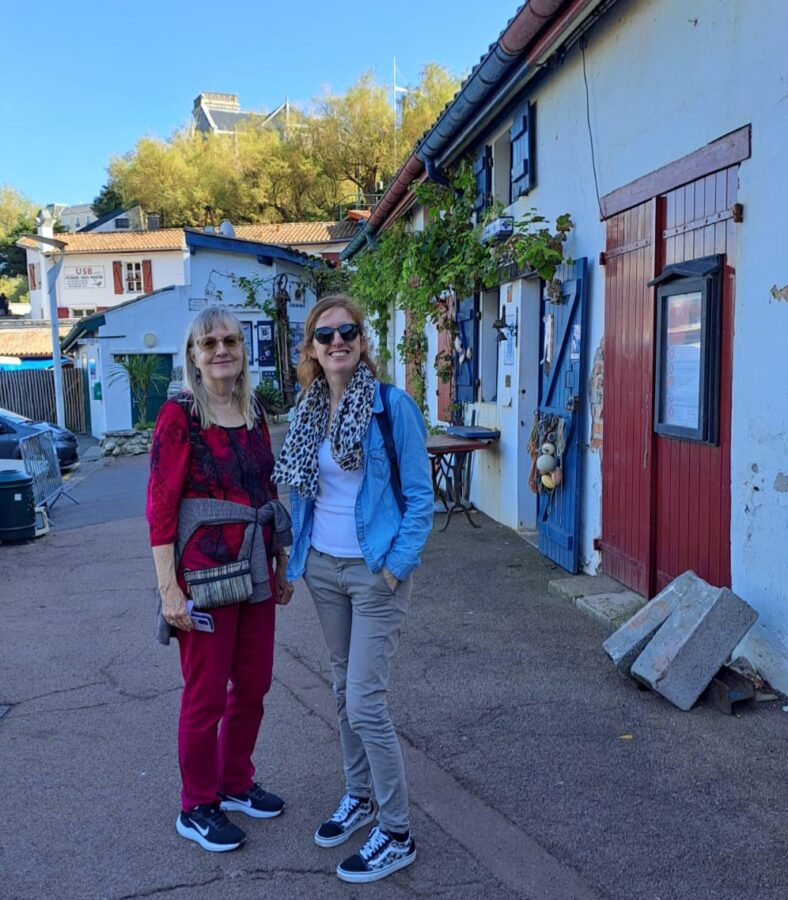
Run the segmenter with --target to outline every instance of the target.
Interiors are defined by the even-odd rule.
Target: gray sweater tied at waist
[[[289,546],[292,542],[290,515],[279,500],[270,500],[256,510],[252,507],[230,501],[208,498],[185,498],[180,503],[178,517],[178,532],[176,546],[176,568],[189,540],[201,525],[246,522],[247,526],[238,559],[250,558],[250,564],[253,592],[248,602],[260,602],[271,598],[271,591],[268,575],[268,560],[262,528],[267,523],[272,523],[274,534],[274,549]],[[168,644],[174,630],[164,618],[161,611],[161,598],[157,590],[157,640],[164,645]],[[262,552],[252,552],[258,545]]]

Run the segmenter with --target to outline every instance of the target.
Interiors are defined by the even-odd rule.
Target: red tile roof
[[[58,234],[54,237],[67,245],[64,250],[65,254],[115,252],[139,252],[185,250],[184,231],[180,228],[172,228],[147,231],[133,232],[79,232],[71,234]],[[37,244],[32,239],[26,238],[18,242],[29,249],[37,249]]]
[[[240,238],[266,243],[287,246],[307,244],[317,244],[348,241],[355,235],[359,227],[358,222],[343,221],[263,224],[239,225],[234,226],[235,233]]]
[[[168,251],[185,249],[184,230],[179,227],[138,232],[84,232],[57,234],[54,238],[65,242],[65,254]],[[357,233],[359,225],[358,221],[341,221],[235,225],[234,229],[236,236],[241,239],[283,246],[347,242]],[[24,238],[19,241],[20,245],[30,249],[37,249],[37,245],[32,239]]]
[[[52,356],[52,342],[50,326],[44,327],[24,327],[0,328],[0,357],[5,356],[27,359],[38,358],[48,358]],[[70,331],[68,327],[61,327],[58,332],[61,338]]]

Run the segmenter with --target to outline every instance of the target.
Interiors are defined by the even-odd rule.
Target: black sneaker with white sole
[[[356,831],[371,822],[374,817],[374,806],[369,798],[359,798],[344,794],[336,810],[331,817],[320,825],[314,836],[314,840],[317,845],[323,847],[332,847],[342,844]]]
[[[280,815],[284,807],[284,801],[276,795],[262,789],[259,784],[254,783],[251,788],[240,794],[234,795],[218,793],[221,799],[220,806],[222,810],[241,812],[253,818],[271,818]]]
[[[402,841],[398,840],[391,834],[375,826],[371,832],[366,842],[358,852],[341,863],[336,870],[338,876],[341,880],[352,883],[363,883],[375,881],[386,877],[394,872],[411,864],[416,859],[416,847],[415,842],[410,834]]]
[[[182,811],[176,822],[176,829],[182,837],[197,842],[203,849],[214,852],[223,852],[237,849],[246,839],[245,833],[230,821],[226,814],[220,809],[218,803],[200,805],[190,810]]]

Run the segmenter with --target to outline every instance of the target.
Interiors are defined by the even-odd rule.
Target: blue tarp
[[[0,370],[14,371],[27,370],[43,370],[50,369],[54,366],[52,359],[40,359],[38,360],[22,360],[18,363],[0,362]],[[63,365],[72,365],[74,360],[64,357],[60,360]]]

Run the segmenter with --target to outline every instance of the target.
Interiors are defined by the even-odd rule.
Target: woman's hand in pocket
[[[399,586],[400,582],[397,578],[388,568],[384,566],[382,570],[382,573],[388,585],[392,592],[396,592],[396,591]]]

